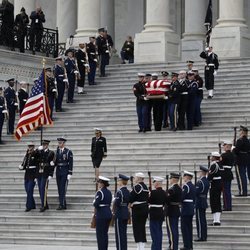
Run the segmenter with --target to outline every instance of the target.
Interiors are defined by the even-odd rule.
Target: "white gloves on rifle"
[[[54,161],[51,161],[50,164],[51,166],[55,166],[55,165]]]
[[[68,182],[71,178],[73,176],[69,174],[68,174],[67,177]]]
[[[48,181],[52,179],[53,177],[52,176],[48,176]]]
[[[23,170],[24,169],[22,165],[19,165],[18,169],[19,167],[19,170]]]
[[[206,52],[209,51],[209,47],[206,47],[205,50]]]

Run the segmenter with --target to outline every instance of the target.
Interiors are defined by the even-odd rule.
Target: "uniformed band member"
[[[7,108],[9,116],[8,123],[8,130],[7,134],[14,134],[15,115],[15,114],[18,106],[16,93],[14,89],[15,80],[16,79],[12,78],[8,80],[7,81],[9,85],[5,90],[4,92],[4,96],[6,100],[7,104]]]
[[[213,47],[209,46],[211,47],[206,48],[205,51],[201,52],[200,57],[206,60],[205,71],[204,76],[205,74],[205,86],[208,91],[208,99],[212,99],[213,98],[214,80],[214,76],[218,75],[217,74],[217,71],[219,67],[219,64],[218,57],[213,51]]]
[[[235,163],[235,157],[234,152],[233,154],[231,150],[232,148],[232,142],[230,141],[225,141],[223,145],[223,149],[224,151],[221,155],[221,161],[220,163],[222,167],[223,171],[222,171],[223,197],[223,205],[224,211],[232,211],[232,200],[231,187],[231,183],[234,177],[233,178],[233,174],[232,169]]]
[[[20,84],[20,89],[18,91],[19,107],[19,114],[21,115],[25,105],[29,97],[29,95],[27,91],[27,83],[25,81],[21,81]]]
[[[49,149],[49,145],[50,141],[48,140],[43,140],[42,142],[42,146],[38,147],[39,157],[39,165],[37,177],[38,181],[38,185],[41,202],[41,205],[40,212],[44,212],[47,209],[49,209],[47,197],[48,187],[50,179],[52,179],[54,171],[54,164],[53,160],[55,155],[53,151]]]
[[[54,74],[57,91],[57,96],[55,104],[56,106],[56,112],[62,112],[62,104],[64,96],[65,90],[65,88],[68,88],[68,80],[67,75],[65,67],[64,69],[63,61],[62,57],[57,57],[56,59],[56,63],[54,67]]]
[[[177,129],[177,120],[178,118],[177,113],[178,107],[180,100],[180,84],[178,80],[178,73],[176,73],[172,72],[172,82],[170,86],[169,93],[169,110],[170,128],[172,131],[176,131]]]
[[[179,181],[180,175],[176,173],[170,173],[170,187],[167,191],[166,205],[165,209],[166,217],[166,221],[167,231],[169,242],[169,249],[172,250],[178,250],[179,236],[179,231],[178,227],[180,214],[180,209],[182,194],[182,190],[178,183]]]
[[[73,154],[71,150],[65,147],[66,139],[62,137],[58,138],[57,137],[58,144],[58,148],[57,148],[55,157],[56,175],[57,184],[59,199],[59,206],[56,210],[63,210],[67,209],[66,200],[66,195],[68,183],[72,176],[73,172]]]
[[[183,242],[184,247],[180,249],[183,250],[189,250],[193,249],[193,224],[192,224],[194,212],[194,205],[196,193],[196,189],[191,180],[192,180],[193,176],[193,173],[186,171],[184,171],[183,180],[184,183],[182,191],[182,198],[181,219],[181,227]]]
[[[162,183],[165,179],[161,177],[154,177],[153,182],[154,187],[155,189],[151,191],[148,202],[149,204],[150,232],[152,240],[151,250],[161,250],[162,248],[162,239],[163,235],[162,230],[162,224],[164,220],[164,216],[165,217],[163,208],[165,207],[166,201],[166,193],[162,188]]]
[[[127,184],[129,179],[130,178],[124,175],[120,174],[119,175],[118,183],[119,185],[119,189],[115,195],[114,206],[115,226],[116,245],[116,249],[119,250],[127,250],[127,226],[128,220],[130,216],[128,207],[130,195],[129,191],[127,188]]]
[[[143,173],[136,173],[135,176],[135,180],[136,184],[134,185],[133,189],[130,194],[130,200],[132,211],[132,215],[133,233],[135,241],[137,244],[137,249],[140,250],[144,250],[146,239],[146,221],[148,217],[148,203],[149,191],[145,183],[144,184],[144,179],[145,177]]]
[[[96,38],[94,37],[90,37],[89,40],[90,41],[87,45],[87,50],[89,65],[88,79],[89,85],[96,85],[95,80],[96,70],[98,62],[98,53],[96,43]]]
[[[98,184],[99,190],[96,192],[94,201],[93,202],[93,206],[95,207],[96,221],[96,234],[97,240],[98,250],[107,250],[108,248],[108,232],[109,226],[112,216],[111,210],[110,208],[112,200],[112,195],[110,191],[108,188],[110,179],[107,178],[103,176],[99,176],[98,179]]]
[[[102,136],[102,129],[98,128],[95,128],[95,137],[92,138],[91,149],[91,155],[93,166],[95,170],[95,177],[97,181],[99,174],[99,168],[103,159],[107,157],[107,147],[106,138]]]
[[[39,163],[39,155],[37,151],[33,149],[35,149],[35,144],[32,142],[28,144],[28,148],[26,152],[25,156],[21,165],[19,165],[19,170],[25,170],[24,181],[25,190],[27,194],[26,207],[26,208],[25,212],[28,212],[33,209],[36,209],[36,206],[33,194],[34,192],[34,188],[36,184],[35,179],[36,181],[37,174],[37,170]]]
[[[9,117],[8,116],[8,113],[6,105],[6,103],[5,99],[3,95],[3,90],[1,86],[0,89],[0,144],[3,144],[2,137],[2,130],[5,118]]]
[[[238,196],[247,196],[248,192],[247,187],[247,177],[246,175],[247,171],[247,167],[249,163],[248,155],[250,150],[250,143],[248,137],[248,128],[243,126],[240,126],[240,137],[236,142],[235,149],[234,147],[234,152],[236,156],[236,174],[239,192]]]
[[[213,221],[212,225],[216,226],[220,226],[221,225],[220,220],[222,210],[221,205],[221,199],[222,183],[221,172],[219,164],[220,160],[220,154],[217,152],[212,152],[211,155],[211,164],[209,169],[208,178],[209,182],[210,180],[210,205],[213,216]]]
[[[198,238],[194,241],[206,241],[207,239],[207,227],[206,212],[207,207],[208,209],[207,199],[207,195],[209,190],[209,186],[210,186],[209,182],[207,179],[208,168],[204,166],[200,166],[200,177],[197,182],[196,185],[196,198],[195,202],[196,216],[196,220],[197,234]]]

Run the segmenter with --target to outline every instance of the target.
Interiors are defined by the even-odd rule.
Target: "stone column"
[[[169,0],[147,0],[146,5],[146,23],[144,26],[145,29],[140,33],[136,34],[135,39],[135,63],[148,62],[163,62],[180,59],[180,39],[178,35],[173,31],[170,23],[169,22]]]
[[[59,37],[59,43],[65,43],[66,41],[70,36],[75,34],[75,32],[77,25],[77,0],[70,0],[72,1],[64,0],[57,0],[56,25],[58,27]]]
[[[205,35],[206,29],[205,31],[204,23],[208,2],[203,0],[202,1],[198,0],[186,0],[185,3],[185,33],[183,34],[182,45],[182,60],[188,60],[190,59],[195,61],[195,60],[199,59],[199,55],[200,53],[203,49],[205,39]]]
[[[24,7],[28,16],[30,16],[31,12],[35,10],[35,6],[36,2],[35,0],[14,0],[14,11],[15,15],[19,14],[22,7]]]
[[[98,28],[100,27],[100,0],[78,0],[77,12],[77,26],[76,33],[74,41],[77,45],[80,41],[83,42],[88,42],[90,36],[96,36]]]
[[[244,16],[244,0],[236,0],[238,1],[230,0],[220,0],[219,5],[219,18],[217,21],[218,23],[213,30],[211,40],[211,44],[214,48],[215,53],[217,53],[219,57],[250,57],[250,35]]]

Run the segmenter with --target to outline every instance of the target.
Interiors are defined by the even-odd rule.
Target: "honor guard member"
[[[130,200],[132,211],[132,215],[133,233],[135,241],[137,244],[137,249],[140,250],[144,250],[146,239],[146,222],[148,215],[148,205],[149,191],[147,187],[144,182],[145,177],[143,173],[136,173],[135,176],[135,181],[136,183],[133,188],[130,194]]]
[[[107,250],[108,248],[108,231],[110,223],[112,217],[112,213],[110,208],[112,200],[112,195],[110,191],[108,188],[110,179],[107,178],[103,176],[99,176],[98,179],[98,184],[99,190],[96,192],[94,201],[93,202],[93,206],[95,207],[96,223],[96,234],[97,240],[98,250]]]
[[[88,79],[89,85],[96,85],[95,80],[96,70],[98,62],[98,53],[96,44],[96,40],[95,37],[90,37],[89,40],[90,41],[87,45],[87,50],[89,65]]]
[[[195,202],[196,216],[196,220],[197,234],[198,238],[194,241],[206,241],[207,239],[207,225],[206,214],[206,210],[208,207],[207,200],[207,196],[209,189],[210,185],[206,175],[207,175],[208,171],[207,167],[203,166],[200,166],[200,177],[196,184],[196,198]]]
[[[221,207],[221,199],[222,183],[221,172],[219,162],[220,164],[220,154],[217,152],[212,152],[211,155],[211,162],[208,175],[208,179],[210,182],[210,204],[211,210],[213,217],[213,221],[212,225],[216,226],[220,226],[221,225],[220,220],[222,210]]]
[[[19,107],[19,111],[20,115],[21,115],[25,105],[29,97],[29,95],[27,91],[27,83],[25,81],[21,81],[20,84],[20,89],[18,91]]]
[[[52,120],[53,115],[53,111],[55,102],[57,95],[57,91],[55,83],[55,79],[53,77],[52,69],[49,67],[45,69],[47,85],[46,83],[46,96],[47,94],[50,110],[50,116]]]
[[[133,87],[133,92],[136,97],[136,109],[137,113],[139,130],[138,132],[145,132],[148,125],[148,121],[147,106],[146,98],[147,92],[144,84],[144,80],[145,74],[143,73],[138,73],[138,81]]]
[[[128,207],[130,194],[128,189],[127,188],[127,184],[129,179],[130,178],[124,175],[120,174],[119,175],[118,183],[119,185],[119,189],[115,195],[114,206],[115,225],[116,245],[116,249],[119,250],[127,250],[127,226],[128,220],[130,216]]]
[[[205,86],[208,91],[208,99],[212,99],[213,97],[214,81],[214,77],[215,75],[216,77],[219,66],[218,56],[213,52],[213,47],[209,46],[211,47],[206,48],[200,55],[200,57],[206,60],[205,71],[204,73],[205,77]]]
[[[100,58],[100,77],[105,77],[106,75],[105,71],[106,65],[110,64],[109,63],[110,53],[108,45],[109,45],[108,42],[107,38],[106,38],[104,33],[105,29],[103,28],[99,28],[98,31],[99,35],[96,40],[96,44],[98,49],[98,54]]]
[[[186,77],[186,72],[185,70],[181,70],[179,73],[178,79],[180,83],[180,102],[178,108],[178,129],[183,130],[185,129],[185,118],[187,113],[188,99],[188,83]]]
[[[47,198],[48,189],[49,181],[52,179],[54,171],[54,162],[53,162],[55,155],[54,151],[53,151],[49,149],[49,145],[50,141],[48,140],[43,140],[42,142],[42,146],[38,147],[39,156],[39,160],[38,177],[37,176],[38,181],[38,185],[41,202],[41,205],[40,212],[44,212],[47,209],[49,209]]]
[[[169,126],[168,121],[168,98],[164,100],[163,111],[163,122],[162,126],[163,128],[167,128]],[[164,81],[171,83],[170,82],[169,78],[168,80],[169,73],[166,71],[162,71],[161,73]],[[167,91],[167,95],[168,97],[168,93]]]
[[[146,111],[147,109],[146,118],[147,116],[146,129],[142,132],[151,131],[152,121],[152,110],[153,104],[152,100],[148,100],[147,98],[146,105]],[[150,82],[152,81],[152,75],[150,73],[146,73],[144,79],[143,78],[144,84],[145,85]]]
[[[233,152],[232,154],[232,142],[230,141],[225,141],[223,145],[223,149],[224,151],[221,155],[221,161],[220,163],[222,167],[223,171],[222,171],[223,197],[223,205],[224,211],[232,211],[232,203],[231,184],[232,180],[234,179],[232,169],[235,163],[235,156]]]
[[[67,141],[65,138],[61,137],[57,138],[58,144],[55,157],[56,175],[57,184],[59,199],[59,206],[56,210],[63,210],[67,209],[66,204],[66,195],[68,183],[72,176],[73,172],[73,154],[71,150],[65,147],[65,142]]]
[[[121,53],[120,53],[122,61],[122,64],[125,64],[126,63],[125,60],[128,60],[129,63],[134,63],[134,43],[131,36],[127,36],[127,38],[123,45],[122,50],[121,48]]]
[[[196,102],[198,91],[198,84],[195,80],[195,75],[193,71],[189,71],[187,74],[188,80],[187,79],[188,89],[188,97],[187,116],[187,129],[192,131],[194,123]]]
[[[167,231],[169,242],[169,249],[172,250],[178,250],[179,234],[178,226],[180,214],[180,209],[182,194],[182,190],[178,183],[179,181],[180,175],[176,173],[170,173],[170,187],[167,191],[166,204],[165,210],[166,216],[166,221]]]
[[[113,40],[110,34],[108,34],[107,26],[104,30],[104,38],[108,39],[107,40],[107,45],[109,52],[109,59],[111,58],[113,46],[114,44],[113,45]],[[109,66],[109,63],[108,64]]]
[[[239,192],[238,196],[247,196],[247,173],[248,159],[248,153],[250,150],[250,143],[248,139],[248,128],[243,126],[240,126],[240,137],[236,142],[236,143],[235,147],[233,151],[235,153],[236,157],[236,174]]]
[[[81,43],[79,44],[79,48],[76,52],[75,55],[77,68],[79,72],[79,77],[77,81],[78,94],[85,94],[88,92],[84,91],[85,79],[85,75],[86,69],[90,68],[89,67],[87,55],[85,44],[86,43]]]
[[[189,60],[187,62],[186,60],[187,66],[187,72],[190,71],[192,71],[194,62],[195,61]]]
[[[193,225],[192,220],[193,222],[194,209],[194,205],[196,193],[196,189],[191,180],[192,180],[193,176],[193,173],[186,171],[184,171],[183,179],[184,183],[182,191],[182,198],[181,219],[181,227],[183,242],[184,247],[180,249],[183,250],[188,250],[193,249]]]
[[[180,100],[180,84],[178,80],[178,73],[176,73],[172,72],[172,80],[169,91],[169,110],[168,110],[170,122],[170,128],[172,131],[176,131],[177,129],[177,113],[178,107]]]
[[[95,128],[95,137],[92,138],[91,149],[91,155],[93,166],[95,170],[95,180],[97,180],[99,175],[99,168],[103,159],[107,157],[107,147],[106,138],[102,136],[102,130],[99,128]]]
[[[162,224],[164,220],[164,216],[165,217],[163,208],[165,207],[166,201],[166,193],[162,188],[162,183],[164,179],[165,178],[159,177],[154,177],[153,182],[154,188],[156,188],[150,192],[148,203],[149,201],[149,205],[150,231],[152,242],[151,249],[154,250],[161,250],[162,248],[162,239],[163,235],[162,230]]]
[[[74,96],[75,84],[77,76],[79,73],[76,67],[76,63],[74,57],[74,50],[72,49],[68,49],[65,54],[66,54],[67,58],[64,62],[67,74],[68,84],[67,102],[68,103],[73,103],[74,101]]]
[[[201,108],[201,104],[203,97],[203,80],[200,76],[197,68],[193,68],[193,70],[192,70],[195,74],[195,78],[193,79],[197,82],[198,86],[198,90],[196,100],[195,108],[194,123],[195,126],[200,126],[202,122]]]
[[[7,134],[14,134],[15,115],[18,106],[16,93],[14,89],[15,80],[16,79],[12,78],[8,80],[7,81],[9,85],[5,90],[4,92],[4,96],[6,100],[7,104],[7,108],[9,116],[8,123],[8,130]]]
[[[3,144],[2,137],[2,130],[5,118],[7,119],[8,115],[8,111],[7,110],[5,98],[3,96],[3,90],[1,86],[0,88],[0,144]]]
[[[66,71],[63,65],[63,61],[62,57],[57,57],[56,59],[56,63],[54,67],[54,73],[56,85],[57,91],[57,96],[55,104],[56,106],[56,112],[62,112],[62,104],[65,91],[65,87],[68,87],[68,80],[67,76]]]
[[[32,142],[28,144],[28,148],[26,152],[25,156],[21,165],[19,165],[19,170],[25,170],[24,182],[25,190],[27,195],[26,204],[26,208],[25,212],[28,212],[33,209],[36,209],[36,206],[33,194],[34,193],[34,189],[36,182],[37,171],[39,163],[39,155],[37,151],[33,149],[35,149],[35,144]]]

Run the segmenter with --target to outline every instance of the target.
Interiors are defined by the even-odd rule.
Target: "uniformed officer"
[[[114,206],[115,225],[116,245],[116,249],[119,250],[127,250],[127,226],[128,220],[130,216],[128,207],[130,194],[128,189],[127,188],[127,184],[129,179],[130,178],[124,175],[120,174],[119,175],[118,183],[119,185],[119,189],[115,195]]]
[[[185,70],[181,70],[179,73],[178,79],[180,83],[180,102],[178,108],[178,129],[183,130],[185,129],[185,118],[187,113],[188,103],[188,81],[186,78],[186,72]]]
[[[103,176],[99,176],[98,179],[98,184],[99,190],[96,192],[95,197],[93,204],[95,208],[96,220],[96,234],[97,240],[98,250],[107,250],[108,248],[108,232],[109,226],[112,216],[111,210],[110,208],[112,200],[112,196],[111,192],[106,188],[110,185],[109,184],[110,179],[107,178]]]
[[[67,75],[65,67],[64,69],[63,61],[62,57],[57,57],[56,59],[56,63],[54,67],[54,73],[56,85],[57,91],[57,96],[55,104],[56,106],[56,112],[62,112],[62,104],[64,96],[65,90],[65,86],[67,89],[68,85],[68,80]]]
[[[72,176],[73,172],[73,154],[71,150],[65,147],[65,142],[67,141],[65,138],[61,137],[57,138],[58,144],[55,157],[56,175],[57,185],[59,197],[59,206],[56,210],[63,210],[67,209],[66,204],[66,195],[68,183]]]
[[[232,142],[230,141],[225,141],[223,145],[223,149],[224,151],[221,155],[221,160],[220,164],[221,164],[223,170],[222,173],[223,193],[223,199],[224,211],[232,211],[232,200],[231,187],[231,183],[233,179],[233,174],[232,169],[235,163],[235,156],[232,152],[231,150],[232,148]]]
[[[4,96],[6,100],[7,104],[7,108],[9,116],[8,123],[8,130],[7,134],[14,134],[15,115],[15,114],[18,106],[16,93],[14,89],[15,80],[16,79],[12,78],[8,80],[7,81],[9,85],[5,90],[4,92]]]
[[[29,95],[27,91],[27,83],[25,81],[21,81],[20,84],[20,89],[18,91],[19,107],[19,111],[20,115],[21,115],[25,105],[29,97]]]
[[[178,227],[180,214],[180,209],[182,193],[182,190],[178,183],[179,181],[180,175],[176,173],[170,173],[170,187],[167,191],[166,204],[165,210],[166,216],[166,221],[167,231],[169,242],[169,249],[174,250],[178,250],[179,236],[179,231]]]
[[[139,130],[138,132],[145,132],[148,126],[148,122],[147,105],[145,98],[147,94],[146,89],[144,84],[144,80],[145,74],[143,73],[138,73],[138,81],[133,87],[133,92],[136,97],[136,109],[137,113]]]
[[[198,84],[195,80],[195,75],[193,71],[189,71],[187,74],[188,80],[187,79],[188,89],[188,98],[187,117],[187,129],[192,131],[194,123],[196,102],[198,91]]]
[[[151,250],[161,250],[162,248],[162,239],[163,235],[162,230],[162,224],[164,220],[164,212],[163,208],[165,207],[166,201],[166,193],[162,188],[162,183],[164,180],[164,178],[158,176],[153,178],[153,184],[155,189],[151,191],[150,195],[149,196],[149,204],[150,232],[152,240]]]
[[[54,80],[53,75],[51,67],[49,67],[45,69],[47,85],[46,83],[46,95],[48,98],[49,105],[50,109],[50,114],[51,120],[53,116],[53,112],[56,96],[57,98],[57,91],[55,83],[55,78]]]
[[[194,241],[206,241],[207,239],[207,227],[206,212],[207,207],[208,209],[207,199],[207,195],[209,190],[209,186],[210,186],[209,182],[207,179],[208,168],[204,166],[200,166],[200,179],[197,181],[196,186],[196,199],[195,203],[196,215],[196,220],[197,234],[198,238]]]
[[[250,150],[250,143],[248,139],[248,128],[243,126],[240,126],[240,137],[236,142],[235,149],[234,147],[234,152],[236,156],[236,174],[239,192],[239,196],[247,196],[247,176],[246,176],[248,161],[248,153]]]
[[[221,207],[221,200],[222,182],[220,166],[219,164],[220,160],[220,154],[217,152],[212,152],[211,155],[211,162],[208,175],[208,179],[210,182],[211,187],[210,188],[210,205],[213,217],[213,221],[212,225],[216,226],[220,226],[221,225],[220,220],[222,210]]]
[[[87,49],[89,65],[88,79],[89,85],[96,85],[95,80],[96,70],[98,62],[98,53],[96,43],[96,38],[94,37],[90,37],[89,40],[90,41],[87,45]]]
[[[193,249],[193,224],[192,224],[194,212],[194,205],[196,193],[196,189],[191,180],[192,180],[193,176],[193,173],[186,171],[184,171],[183,180],[184,184],[182,190],[182,198],[181,219],[181,228],[183,240],[183,243],[184,247],[180,249],[183,250],[188,250]]]
[[[214,77],[215,75],[216,77],[219,66],[218,55],[213,52],[213,48],[214,47],[210,46],[209,47],[204,50],[206,51],[201,52],[200,57],[206,60],[205,71],[204,76],[205,74],[205,86],[208,91],[208,99],[212,99],[213,97],[214,81]]]
[[[50,141],[48,140],[43,140],[42,142],[42,146],[38,146],[39,158],[39,162],[38,175],[37,180],[38,178],[38,185],[41,202],[41,205],[40,212],[43,212],[47,209],[49,209],[47,198],[47,196],[49,181],[52,179],[54,171],[54,162],[53,162],[55,155],[54,151],[53,151],[49,149],[49,145]]]
[[[91,155],[93,166],[95,170],[95,175],[97,181],[99,174],[99,168],[103,159],[107,157],[107,147],[106,138],[102,136],[102,129],[98,128],[95,128],[95,137],[92,138],[91,149]]]
[[[0,144],[3,144],[2,137],[2,130],[5,118],[9,117],[8,116],[8,112],[7,110],[5,98],[3,96],[3,90],[1,86],[0,88]]]
[[[153,101],[151,100],[147,100],[146,103],[146,119],[147,117],[146,125],[146,129],[142,132],[151,131],[152,121],[152,113]],[[143,79],[144,85],[148,85],[146,84],[152,81],[152,75],[150,73],[146,73]]]
[[[176,73],[172,72],[172,82],[170,86],[169,93],[169,110],[168,110],[170,122],[170,128],[172,131],[176,131],[177,129],[177,119],[178,119],[177,115],[178,107],[180,100],[180,84],[178,80],[178,73]]]
[[[74,94],[76,79],[78,79],[78,77],[77,77],[79,73],[76,67],[76,62],[74,58],[74,50],[72,49],[68,49],[65,54],[66,54],[67,57],[64,64],[65,64],[66,72],[67,72],[68,84],[69,84],[67,96],[67,103],[73,103],[74,101]]]
[[[132,215],[133,233],[135,241],[137,244],[137,249],[140,250],[144,250],[146,239],[146,222],[148,215],[148,203],[149,191],[145,183],[144,182],[145,175],[144,174],[139,172],[135,174],[135,181],[136,183],[133,188],[130,194],[130,201],[132,209]]]
[[[39,163],[39,155],[37,151],[35,149],[35,144],[32,142],[28,144],[28,148],[26,152],[25,156],[21,165],[19,165],[19,170],[25,170],[24,182],[25,190],[27,194],[26,204],[26,208],[25,212],[28,212],[33,209],[36,209],[36,206],[35,201],[33,196],[34,190],[34,188],[36,184],[37,171]]]
[[[164,101],[163,108],[163,117],[162,126],[163,128],[167,128],[169,126],[168,121],[168,99],[167,97]],[[171,83],[170,82],[169,78],[168,80],[169,73],[166,71],[162,71],[161,73],[164,81]],[[168,96],[169,88],[166,94],[166,96]]]
[[[189,60],[186,61],[187,65],[187,72],[190,71],[192,71],[194,62],[195,61]]]

